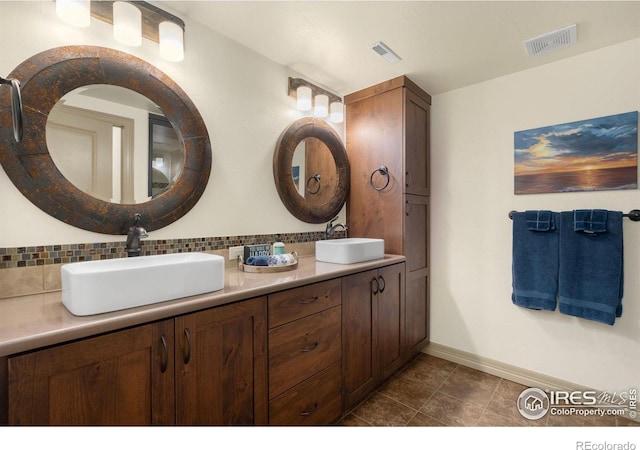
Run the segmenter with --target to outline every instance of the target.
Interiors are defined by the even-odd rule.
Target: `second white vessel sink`
[[[350,264],[384,258],[384,240],[372,238],[344,238],[339,239],[316,241],[316,261],[343,264]]]
[[[219,290],[224,287],[224,257],[217,255],[196,252],[169,254],[73,263],[61,267],[62,301],[65,307],[74,315],[85,316],[136,307]]]

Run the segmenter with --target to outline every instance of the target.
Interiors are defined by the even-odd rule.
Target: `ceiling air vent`
[[[383,42],[379,41],[371,45],[370,48],[376,53],[384,58],[387,62],[391,63],[395,63],[401,60],[401,58]]]
[[[576,25],[574,24],[565,28],[542,35],[525,41],[525,45],[530,56],[546,53],[570,46],[576,43],[577,36]]]

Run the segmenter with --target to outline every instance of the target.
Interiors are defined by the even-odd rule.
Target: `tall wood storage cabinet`
[[[347,209],[348,233],[350,237],[384,238],[385,252],[404,255],[406,259],[406,296],[403,337],[404,360],[411,358],[429,341],[429,198],[430,111],[431,97],[404,75],[345,96],[346,114],[346,146],[351,168],[351,181]]]

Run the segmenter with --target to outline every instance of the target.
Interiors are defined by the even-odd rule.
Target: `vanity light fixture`
[[[184,37],[185,23],[180,18],[161,9],[146,1],[74,0],[55,0],[57,15],[66,22],[76,26],[89,26],[90,16],[114,26],[114,36],[117,41],[130,46],[140,46],[143,37],[159,44],[161,57],[170,61],[176,62],[184,59]],[[82,6],[87,11],[86,22],[70,21],[65,18],[70,14],[65,11],[80,11]]]
[[[301,111],[309,111],[312,107],[312,89],[308,86],[300,86],[296,89],[297,103],[297,109]]]
[[[333,102],[330,104],[329,115],[329,121],[336,123],[340,123],[344,121],[344,106],[342,102]]]
[[[329,117],[330,122],[341,123],[344,119],[344,106],[341,97],[301,78],[294,78],[288,77],[288,92],[289,96],[296,98],[298,110],[304,112],[312,110],[314,117]]]
[[[123,1],[117,1],[113,3],[113,26],[114,38],[121,43],[130,46],[140,46],[142,43],[142,15],[140,9],[130,3]]]
[[[184,42],[183,29],[178,25],[170,21],[164,21],[159,24],[159,40],[160,56],[169,61],[178,62],[184,60]]]
[[[56,13],[58,17],[66,23],[78,27],[88,27],[90,24],[90,0],[56,0]]]
[[[314,103],[314,116],[321,118],[328,116],[328,96],[323,94],[319,94],[315,96]]]

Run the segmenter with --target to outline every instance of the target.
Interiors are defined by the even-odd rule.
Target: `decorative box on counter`
[[[246,261],[252,256],[267,256],[271,255],[271,244],[262,244],[258,245],[244,245],[244,261]]]

